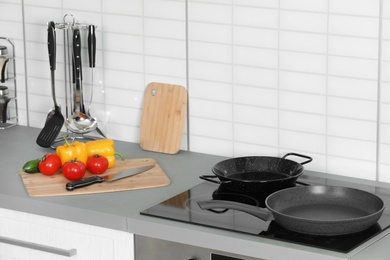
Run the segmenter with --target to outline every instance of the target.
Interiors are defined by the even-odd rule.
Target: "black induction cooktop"
[[[198,225],[206,226],[221,229],[282,241],[339,252],[346,253],[357,247],[372,237],[377,235],[390,227],[390,217],[382,215],[381,219],[373,226],[361,232],[349,235],[333,236],[315,236],[298,233],[285,229],[273,221],[265,221],[243,212],[229,209],[202,210],[196,202],[207,200],[229,200],[261,207],[265,207],[265,198],[270,194],[252,193],[238,193],[225,188],[224,186],[208,182],[204,182],[186,191],[156,205],[142,212],[140,214]],[[307,177],[300,181],[295,185],[311,185],[318,184],[322,185],[326,184],[326,179],[316,178],[311,179]],[[390,192],[388,189],[367,187],[368,191],[373,192],[385,201]],[[363,189],[362,185],[355,186],[350,183],[344,183],[341,185]]]

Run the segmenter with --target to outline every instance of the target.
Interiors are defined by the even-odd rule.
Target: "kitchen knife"
[[[120,172],[111,174],[103,175],[98,175],[87,178],[72,182],[67,183],[65,188],[69,191],[75,190],[74,189],[83,187],[97,183],[100,183],[104,181],[110,182],[135,175],[146,171],[151,169],[156,165],[145,165],[147,166],[143,166]]]
[[[74,88],[74,107],[73,112],[80,112],[85,113],[84,106],[83,93],[82,84],[81,79],[82,81],[81,67],[82,69],[81,56],[81,42],[80,38],[81,38],[79,29],[75,29],[73,32],[73,72],[74,80],[73,78]]]

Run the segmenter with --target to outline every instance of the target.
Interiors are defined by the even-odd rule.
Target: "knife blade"
[[[66,188],[68,191],[72,191],[75,189],[91,185],[96,183],[100,183],[105,181],[110,182],[116,181],[117,180],[135,175],[146,171],[151,169],[156,165],[145,165],[147,166],[143,166],[126,170],[121,172],[104,175],[98,175],[83,179],[76,181],[70,182],[66,184]]]

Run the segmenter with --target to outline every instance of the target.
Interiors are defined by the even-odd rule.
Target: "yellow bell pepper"
[[[65,144],[56,148],[56,154],[60,157],[62,166],[63,165],[69,161],[76,160],[86,164],[88,156],[87,153],[86,144],[82,142],[78,142],[76,141],[70,144],[66,138],[64,138],[65,140]]]
[[[114,141],[111,139],[101,139],[99,140],[90,141],[86,142],[87,154],[88,157],[91,157],[95,155],[99,155],[104,157],[107,158],[107,159],[109,163],[108,168],[111,168],[115,166],[116,159],[115,157],[116,155],[120,156],[123,161],[125,157],[121,154],[117,152],[115,152],[114,145]]]

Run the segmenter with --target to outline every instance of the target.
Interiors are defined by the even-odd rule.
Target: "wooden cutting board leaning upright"
[[[176,154],[180,149],[181,143],[184,131],[186,112],[187,114],[187,91],[183,86],[153,82],[148,85],[145,91],[140,128],[140,145],[143,150],[153,151],[170,154]]]

